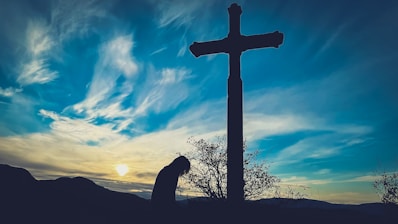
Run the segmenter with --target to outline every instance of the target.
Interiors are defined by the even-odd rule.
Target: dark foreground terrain
[[[398,219],[398,206],[389,206],[379,203],[373,203],[358,205],[346,205],[332,204],[325,202],[304,199],[300,200],[286,199],[266,199],[255,201],[247,201],[240,207],[232,207],[224,202],[207,200],[202,198],[179,201],[177,208],[165,208],[165,210],[155,212],[150,209],[149,201],[133,194],[124,193],[112,191],[97,185],[92,181],[82,177],[70,178],[61,178],[54,180],[36,180],[27,170],[0,164],[0,223],[8,224],[19,223],[23,224],[38,223],[43,224],[47,223],[58,224],[91,224],[151,223],[277,223],[396,223]]]

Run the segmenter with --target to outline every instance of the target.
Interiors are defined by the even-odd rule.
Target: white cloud
[[[20,68],[20,73],[17,79],[18,83],[24,86],[37,83],[42,84],[49,82],[57,78],[58,74],[56,71],[52,71],[49,67],[49,64],[47,59],[50,51],[55,44],[51,35],[50,34],[50,26],[43,21],[39,20],[34,20],[29,22],[27,27],[26,34],[26,44],[27,56],[22,60],[22,64]]]
[[[121,141],[122,141],[127,137],[117,134],[113,129],[113,125],[111,124],[96,125],[92,124],[86,119],[73,119],[68,117],[62,116],[52,111],[41,109],[38,113],[44,117],[49,118],[53,120],[50,125],[53,135],[59,136],[59,138],[69,139],[73,142],[81,144],[86,144],[89,142],[94,142],[98,145],[104,146],[102,145],[116,144]]]
[[[120,36],[107,43],[103,48],[101,53],[104,54],[104,63],[109,63],[110,66],[118,70],[124,74],[124,75],[129,77],[137,73],[138,67],[136,63],[133,59],[131,55],[133,47],[133,43],[131,34],[126,36]]]
[[[64,42],[70,38],[86,34],[91,28],[90,24],[92,19],[105,16],[105,11],[101,9],[102,5],[97,1],[56,1],[51,10],[51,19],[48,23],[45,18],[33,18],[28,21],[25,37],[25,47],[26,51],[21,60],[19,69],[19,74],[16,81],[23,86],[34,84],[42,84],[50,82],[58,77],[58,72],[51,69],[49,61],[54,58],[58,59],[63,58],[56,55],[60,53]],[[131,65],[127,64],[123,61],[120,61],[118,66],[123,67],[129,74]]]
[[[215,1],[195,1],[175,0],[155,1],[157,0],[151,2],[154,4],[157,11],[157,15],[156,19],[159,26],[161,28],[169,27],[170,26],[179,28],[183,28],[185,31],[184,35],[181,36],[179,42],[179,48],[176,56],[180,57],[184,56],[188,47],[187,42],[186,33],[188,29],[191,35],[203,36],[203,33],[207,33],[209,31],[204,28],[208,26],[208,20],[210,13],[210,8],[215,5]],[[200,26],[195,26],[195,29],[190,29],[194,23],[200,24]]]
[[[332,171],[329,169],[321,169],[316,172],[314,173],[318,175],[323,175],[328,174]]]
[[[203,5],[210,4],[209,2],[194,1],[174,0],[170,0],[168,1],[162,1],[160,2],[156,1],[157,8],[160,14],[158,21],[160,27],[168,26],[172,24],[178,27],[186,25],[184,26],[190,25],[194,17],[197,16],[198,10],[203,8]]]
[[[145,115],[148,111],[153,111],[157,113],[167,111],[176,107],[187,98],[189,93],[193,89],[189,89],[188,84],[184,81],[189,77],[191,73],[189,69],[183,68],[165,68],[157,71],[153,68],[149,70],[146,81],[143,85],[144,86],[143,90],[139,94],[137,103],[137,107],[135,111],[135,116],[141,116]]]
[[[42,84],[50,82],[58,77],[58,72],[50,70],[49,68],[49,64],[43,59],[35,59],[23,65],[22,70],[20,74],[17,79],[17,82],[24,86],[37,83]]]
[[[322,159],[331,157],[340,154],[342,150],[349,145],[339,142],[343,135],[340,133],[335,133],[327,133],[320,135],[305,138],[301,140],[296,143],[285,148],[278,152],[278,154],[273,158],[271,160],[279,164],[283,164],[296,163],[308,158],[317,159]],[[347,151],[344,153],[349,154]]]
[[[167,127],[171,129],[181,127],[188,127],[196,129],[198,133],[217,132],[223,129],[225,134],[226,122],[226,101],[222,100],[211,100],[195,105],[186,110],[181,112],[176,116],[170,120]]]
[[[342,182],[373,182],[377,179],[381,177],[380,176],[374,175],[365,175],[363,176],[358,176],[351,179],[347,179]]]
[[[347,134],[364,135],[371,133],[373,130],[373,128],[369,126],[363,125],[355,125],[350,124],[346,125],[335,125],[331,126],[331,130],[335,130],[341,133]],[[364,139],[359,140],[358,138],[354,141],[349,142],[349,144],[357,144],[362,143],[358,141],[360,141],[364,142],[366,140]]]
[[[345,140],[346,144],[349,146],[360,144],[361,144],[369,140],[370,139],[360,138],[351,138],[353,139],[349,139]]]
[[[358,99],[361,99],[367,91],[368,86],[360,86],[357,88],[352,88],[358,81],[356,75],[364,72],[365,67],[361,64],[346,68],[341,68],[335,71],[328,71],[323,74],[317,74],[315,78],[300,82],[293,86],[266,88],[245,93],[245,99],[250,99],[244,105],[247,112],[257,111],[266,112],[272,114],[289,113],[315,117],[317,119],[321,118],[325,121],[335,119],[336,113],[345,113],[349,114],[346,106],[359,104]]]
[[[39,56],[44,53],[45,53],[51,49],[55,43],[49,33],[50,33],[50,27],[43,21],[38,20],[36,21],[30,21],[28,24],[26,32],[26,36],[27,48],[28,52],[34,56]]]
[[[368,140],[360,137],[372,132],[372,128],[364,125],[346,124],[337,125],[333,124],[329,124],[328,120],[318,117],[313,114],[305,113],[295,113],[288,111],[284,113],[276,113],[270,105],[272,113],[263,113],[265,105],[268,109],[269,104],[259,104],[258,98],[254,97],[247,97],[243,120],[244,124],[243,130],[244,138],[251,143],[277,135],[291,134],[304,131],[324,132],[325,134],[302,140],[280,152],[279,156],[275,158],[278,161],[293,159],[292,162],[298,159],[311,158],[325,158],[336,155],[343,148],[354,144],[360,144]],[[218,100],[210,101],[193,106],[187,110],[182,112],[169,122],[168,127],[173,128],[186,126],[193,127],[204,132],[217,133],[226,133],[226,100],[222,99]],[[266,100],[267,96],[260,96]],[[358,142],[359,138],[363,142]],[[249,95],[254,95],[250,92]],[[300,152],[305,151],[305,153]]]
[[[177,69],[173,68],[165,68],[161,70],[161,79],[159,82],[160,85],[164,85],[178,83],[180,82],[187,77],[190,73],[190,71],[184,68]]]
[[[132,35],[120,35],[105,43],[100,48],[99,53],[100,57],[95,66],[94,73],[86,98],[82,101],[72,106],[73,110],[80,114],[84,114],[89,119],[94,119],[98,117],[111,118],[132,118],[132,108],[124,108],[122,105],[123,100],[132,93],[134,84],[132,79],[138,71],[138,66],[132,55],[133,44]],[[116,82],[122,75],[126,78],[122,84]],[[123,126],[127,126],[124,120]]]
[[[314,53],[313,58],[316,59],[326,51],[335,46],[332,45],[336,44],[337,41],[336,40],[342,36],[343,32],[345,32],[347,28],[348,27],[353,24],[354,19],[350,21],[347,21],[339,25],[331,34],[326,40],[322,40],[323,44],[319,49],[318,51]],[[318,31],[321,33],[326,33],[323,31]],[[313,40],[316,40],[318,38],[313,38]]]
[[[271,115],[264,114],[260,113],[246,113],[244,116],[244,135],[249,141],[253,140],[257,140],[268,136],[282,134],[293,133],[298,131],[309,130],[313,130],[317,128],[315,122],[309,122],[309,119],[298,115],[289,114]]]
[[[39,115],[43,116],[44,117],[50,118],[55,121],[59,121],[60,120],[60,116],[54,112],[53,111],[49,111],[42,109],[39,110]]]
[[[266,138],[272,138],[272,135],[277,135],[292,134],[302,131],[309,131],[321,134],[302,139],[293,145],[288,146],[280,151],[272,160],[279,163],[295,163],[309,158],[313,158],[323,159],[338,155],[345,149],[354,144],[362,144],[372,139],[365,136],[371,134],[373,129],[370,125],[351,123],[337,123],[335,119],[331,114],[335,116],[336,104],[336,99],[340,99],[349,100],[342,89],[346,88],[351,81],[343,77],[344,75],[349,76],[344,72],[339,72],[318,80],[311,80],[292,87],[263,89],[245,93],[244,111],[245,115],[244,120],[244,135],[250,137],[251,141],[255,141]]]
[[[358,136],[362,135],[366,135],[371,132],[372,128],[366,126],[356,125],[336,125],[338,126],[324,124],[320,123],[321,124],[314,124],[315,126],[307,130],[320,131],[324,131],[328,132],[321,135],[314,136],[305,138],[290,146],[280,151],[274,159],[277,161],[284,163],[294,163],[308,158],[317,159],[328,158],[340,154],[344,148],[352,146],[354,144],[361,144],[371,139],[365,139],[358,140]],[[350,153],[345,150],[346,155]],[[349,140],[353,138],[355,140]]]
[[[284,185],[289,185],[304,186],[315,185],[319,185],[328,184],[332,182],[331,180],[325,179],[308,179],[307,177],[299,176],[291,176],[287,178],[281,178],[281,184]]]
[[[156,50],[151,53],[150,52],[150,56],[161,53],[162,52],[166,50],[168,48],[166,47],[162,47]]]
[[[102,1],[94,0],[86,0],[82,1],[78,0],[71,0],[67,1],[57,1],[51,11],[51,27],[52,31],[57,37],[60,43],[77,35],[78,36],[84,36],[93,29],[92,22],[96,19],[106,17],[107,15],[106,9],[109,5],[104,4],[110,4]]]
[[[177,57],[181,57],[184,56],[187,48],[187,45],[182,45],[180,48],[180,49],[177,54]]]
[[[16,88],[18,89],[11,87],[4,88],[0,87],[0,96],[7,97],[11,97],[15,94],[20,92],[23,90],[20,88]]]
[[[134,103],[132,95],[134,89],[136,73],[138,74],[138,64],[134,59],[132,52],[134,45],[131,35],[120,35],[106,42],[100,47],[99,54],[100,56],[95,66],[94,73],[85,99],[82,101],[65,109],[65,111],[70,110],[84,116],[86,120],[94,121],[98,118],[105,118],[109,124],[113,125],[114,130],[121,131],[128,129],[132,130],[131,124],[135,122],[137,118],[145,116],[149,112],[159,113],[173,109],[186,99],[189,93],[186,81],[190,77],[191,71],[185,68],[165,68],[157,70],[149,66],[148,73],[144,82],[139,88],[142,90],[137,92],[135,98],[137,99]],[[128,99],[129,100],[128,107],[124,106],[123,102]],[[120,79],[123,75],[124,79]]]

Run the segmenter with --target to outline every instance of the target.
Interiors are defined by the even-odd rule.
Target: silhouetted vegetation
[[[218,136],[214,142],[210,142],[203,139],[196,140],[192,137],[187,141],[194,147],[190,152],[185,155],[192,163],[191,171],[183,177],[188,183],[188,184],[196,189],[205,196],[214,199],[227,199],[227,161],[226,138]],[[259,152],[255,151],[256,152],[245,152],[244,161],[244,181],[245,179],[244,195],[247,200],[263,198],[265,193],[276,187],[276,184],[280,181],[277,177],[270,174],[268,170],[269,167],[264,160],[256,160]],[[244,151],[246,150],[246,144],[243,145]]]
[[[380,176],[380,178],[376,179],[373,184],[373,185],[380,197],[382,202],[386,204],[398,204],[398,172],[386,173],[388,172],[383,172]]]

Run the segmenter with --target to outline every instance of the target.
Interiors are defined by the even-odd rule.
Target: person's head
[[[171,164],[174,168],[175,166],[176,170],[178,170],[180,176],[189,172],[190,168],[190,163],[188,159],[184,156],[180,156],[175,159],[174,160]]]

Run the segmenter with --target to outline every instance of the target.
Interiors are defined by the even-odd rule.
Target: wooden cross
[[[283,34],[277,31],[265,34],[247,36],[240,34],[240,16],[242,12],[241,7],[234,2],[228,9],[229,15],[229,34],[225,39],[199,43],[195,42],[190,46],[190,50],[196,58],[202,55],[221,53],[225,53],[229,54],[229,64],[228,91],[227,134],[227,200],[233,204],[240,204],[244,199],[243,159],[243,127],[242,92],[242,81],[240,75],[240,56],[242,52],[250,49],[270,47],[278,48],[283,41]]]

